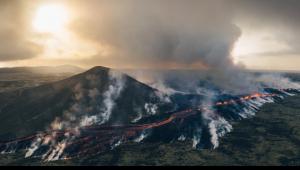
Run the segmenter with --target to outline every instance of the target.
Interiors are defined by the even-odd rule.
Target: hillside
[[[110,118],[107,123],[111,124],[116,123],[128,123],[143,113],[147,113],[145,106],[146,103],[158,103],[159,99],[156,95],[157,91],[144,84],[141,83],[126,75],[119,73],[115,75],[111,75],[111,70],[104,67],[95,67],[90,70],[63,80],[35,87],[17,90],[12,92],[5,92],[0,94],[0,139],[5,140],[28,135],[47,129],[50,125],[57,117],[69,120],[70,113],[78,120],[87,115],[96,115],[104,110],[99,109],[107,105],[106,111],[111,113]],[[110,102],[115,102],[118,107],[114,108]]]
[[[192,149],[188,143],[177,142],[169,143],[158,142],[154,143],[150,142],[145,142],[141,144],[130,143],[119,147],[114,150],[110,151],[94,156],[65,161],[59,161],[44,163],[37,159],[23,159],[23,153],[3,155],[0,156],[1,165],[193,165],[282,165],[300,165],[299,159],[300,151],[299,132],[300,110],[300,96],[293,96],[279,103],[267,104],[257,113],[256,117],[238,122],[233,125],[235,130],[221,139],[221,144],[219,148],[215,150],[204,149],[199,151]]]

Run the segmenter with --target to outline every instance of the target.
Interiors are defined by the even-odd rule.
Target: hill
[[[119,123],[125,124],[130,122],[139,117],[144,113],[154,114],[155,109],[145,107],[145,105],[154,107],[154,104],[159,103],[160,99],[157,95],[158,91],[146,85],[141,83],[126,75],[104,67],[95,67],[90,70],[63,80],[35,87],[1,93],[0,98],[0,139],[5,140],[25,136],[50,128],[51,123],[58,118],[64,121],[71,123],[70,126],[82,123],[89,124],[89,121],[96,121],[110,124]],[[114,103],[119,106],[116,109]]]

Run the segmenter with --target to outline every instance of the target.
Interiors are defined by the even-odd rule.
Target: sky
[[[116,68],[187,69],[230,69],[234,68],[245,69],[288,70],[300,70],[300,20],[300,0],[294,0],[148,0],[30,0],[26,1],[14,0],[0,0],[0,67],[51,65],[77,65],[84,68],[99,65]]]

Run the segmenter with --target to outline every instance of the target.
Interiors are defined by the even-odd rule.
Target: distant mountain
[[[0,92],[11,91],[30,87],[34,87],[51,82],[53,82],[58,81],[79,73],[83,72],[84,70],[78,67],[69,65],[62,65],[64,66],[49,67],[51,66],[29,67],[20,67],[4,68],[0,68]]]
[[[125,124],[137,121],[144,116],[149,116],[161,111],[157,108],[165,108],[161,106],[158,107],[162,100],[157,90],[145,85],[126,75],[104,67],[95,67],[85,72],[63,80],[36,87],[28,88],[10,92],[1,93],[0,98],[0,139],[5,140],[28,135],[50,128],[50,125],[58,119],[62,122],[71,126],[83,126],[91,123],[114,124]],[[20,67],[18,71],[26,69]],[[34,68],[38,69],[48,70],[44,68]],[[119,107],[114,107],[116,105]]]
[[[63,65],[61,66],[52,66],[54,67],[49,66],[45,66],[29,67],[18,67],[4,68],[0,68],[0,74],[6,73],[4,74],[11,73],[28,73],[45,74],[54,74],[61,73],[79,73],[85,70],[81,68],[76,66],[68,65]]]

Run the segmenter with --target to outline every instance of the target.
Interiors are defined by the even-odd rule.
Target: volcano
[[[64,80],[36,87],[19,90],[0,94],[0,118],[1,122],[0,135],[0,140],[7,140],[32,134],[38,131],[44,131],[56,118],[72,120],[73,123],[78,123],[79,119],[83,119],[84,115],[88,121],[88,116],[92,116],[100,113],[108,115],[110,120],[98,120],[110,124],[127,124],[136,118],[153,114],[159,111],[155,105],[160,103],[160,99],[158,95],[158,91],[128,76],[121,73],[115,72],[108,68],[102,67],[95,67],[87,71]],[[116,105],[119,107],[112,107]]]
[[[154,88],[140,82],[127,75],[106,67],[95,67],[85,72],[63,80],[40,86],[0,94],[0,141],[0,153],[9,153],[22,150],[26,151],[25,157],[37,157],[49,161],[61,159],[71,159],[100,153],[114,148],[125,142],[158,141],[170,142],[176,140],[182,141],[191,140],[194,148],[215,148],[219,146],[218,139],[232,130],[231,122],[253,116],[264,103],[269,103],[281,100],[286,96],[298,93],[298,89],[281,89],[265,88],[263,92],[245,95],[218,94],[212,101],[207,102],[207,97],[200,94],[177,93],[173,94],[165,94]]]

